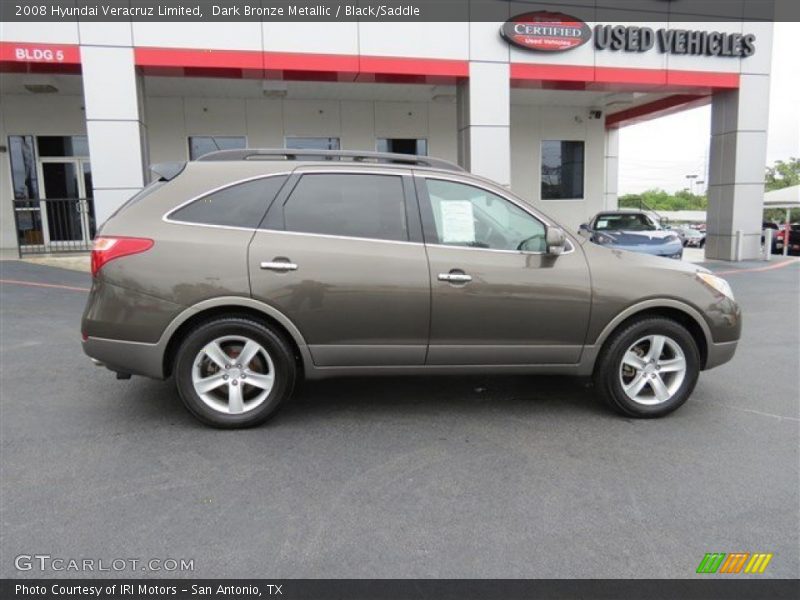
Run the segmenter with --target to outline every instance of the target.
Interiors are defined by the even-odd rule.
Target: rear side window
[[[235,227],[254,228],[258,226],[268,207],[285,181],[285,175],[257,179],[227,187],[204,196],[170,214],[169,218],[173,220],[193,223]]]
[[[401,177],[390,175],[350,174],[309,174],[302,177],[284,206],[285,230],[296,232],[401,241],[408,241],[408,234],[403,188]]]

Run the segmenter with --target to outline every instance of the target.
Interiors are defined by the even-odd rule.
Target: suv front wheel
[[[687,400],[696,385],[700,368],[700,357],[696,342],[687,329],[679,323],[668,318],[654,317],[634,321],[615,333],[605,346],[596,366],[594,378],[596,387],[607,404],[617,411],[629,417],[646,418],[659,417],[674,411]]]
[[[254,426],[262,423],[275,413],[281,403],[291,395],[296,377],[296,368],[291,350],[282,337],[266,325],[244,318],[221,318],[207,323],[194,330],[182,341],[176,357],[174,373],[178,391],[187,409],[202,422],[220,428],[240,428]]]

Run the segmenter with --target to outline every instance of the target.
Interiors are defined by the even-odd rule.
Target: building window
[[[403,187],[401,177],[387,175],[336,174],[303,175],[284,206],[285,230],[295,232],[400,241],[408,241],[408,234]]]
[[[230,186],[207,195],[171,213],[169,218],[176,221],[253,229],[257,228],[266,211],[285,181],[286,176],[271,176]]]
[[[9,149],[14,199],[39,199],[39,194],[35,152],[33,136],[9,136]]]
[[[42,157],[89,157],[88,140],[86,136],[37,136],[38,154]]]
[[[285,137],[285,147],[289,149],[333,150],[340,150],[340,139],[337,137]]]
[[[541,196],[542,200],[561,199],[582,199],[584,195],[584,141],[559,141],[547,140],[542,142],[541,187]]]
[[[189,136],[189,150],[190,160],[195,160],[208,153],[220,150],[243,149],[247,147],[246,137],[242,136]]]
[[[428,154],[426,139],[406,138],[379,138],[377,142],[377,150],[380,152],[385,152],[425,156]]]
[[[39,200],[39,188],[36,165],[34,137],[16,135],[8,137],[13,193],[13,208],[19,245],[37,245],[43,243],[43,230]]]

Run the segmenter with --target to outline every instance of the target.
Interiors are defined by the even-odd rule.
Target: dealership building
[[[150,163],[190,160],[216,148],[299,148],[405,152],[442,157],[504,185],[573,230],[600,210],[617,208],[619,128],[704,104],[711,104],[706,257],[729,260],[759,257],[766,155],[772,23],[738,20],[720,22],[673,20],[659,2],[650,22],[597,20],[593,2],[574,2],[564,15],[510,12],[508,22],[272,22],[267,20],[244,22],[0,22],[0,248],[9,253],[79,248],[90,240],[98,224],[150,180]]]

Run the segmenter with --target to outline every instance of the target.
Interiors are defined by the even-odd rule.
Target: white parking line
[[[5,279],[0,279],[0,284],[8,284],[35,287],[50,288],[61,289],[73,291],[88,292],[90,288],[71,286],[56,284],[51,284],[36,282]]]

